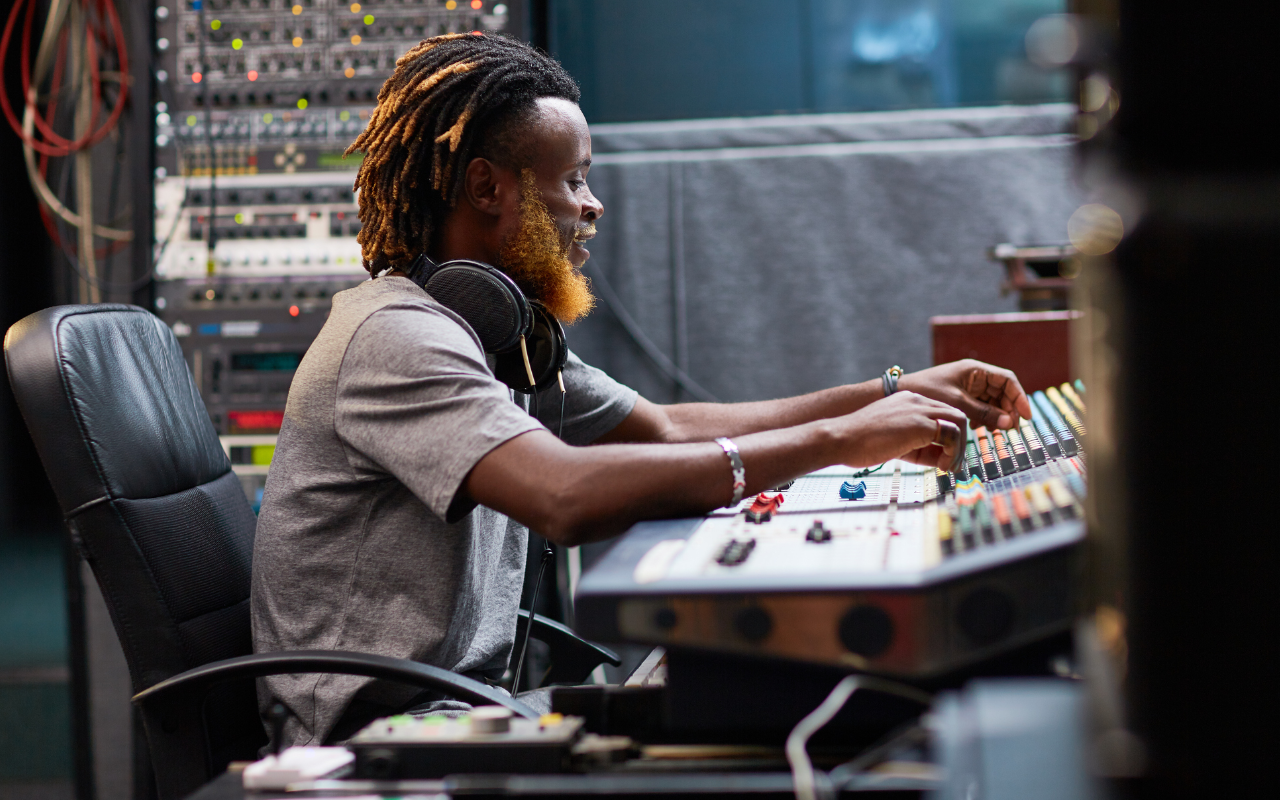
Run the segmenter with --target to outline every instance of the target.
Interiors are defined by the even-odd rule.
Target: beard
[[[569,261],[568,256],[576,231],[570,234],[567,242],[541,197],[532,170],[522,170],[518,228],[502,245],[500,266],[516,283],[527,296],[543,303],[552,315],[565,324],[572,324],[587,314],[595,306],[595,299],[590,290],[589,280]],[[594,226],[589,224],[580,227],[584,233],[594,232]]]

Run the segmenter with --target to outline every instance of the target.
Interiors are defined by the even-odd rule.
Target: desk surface
[[[960,691],[941,694],[931,712],[930,748],[940,770],[931,773],[924,763],[918,777],[901,761],[893,772],[864,772],[852,776],[838,795],[847,798],[918,798],[930,792],[942,800],[960,800],[979,795],[986,800],[1095,800],[1102,795],[1085,768],[1084,695],[1080,682],[1052,679],[1001,679],[975,681]],[[457,775],[442,780],[387,783],[330,781],[315,785],[315,792],[245,794],[239,773],[226,773],[190,796],[187,800],[229,800],[324,797],[424,797],[541,797],[682,798],[719,797],[794,798],[791,776],[775,762],[755,762],[756,771],[747,771],[749,763],[727,761],[656,765],[635,762],[594,773],[546,775]]]
[[[675,774],[643,774],[610,772],[593,774],[521,776],[491,775],[455,776],[439,781],[410,781],[397,783],[347,782],[326,782],[324,791],[309,793],[289,792],[287,797],[296,799],[302,797],[437,797],[609,797],[623,800],[659,797],[714,797],[795,798],[790,773],[694,772]],[[918,798],[938,784],[933,780],[895,776],[866,776],[857,778],[840,793],[840,797]],[[264,800],[287,796],[284,792],[245,794],[239,774],[227,773],[203,787],[187,800],[243,800],[247,797]]]

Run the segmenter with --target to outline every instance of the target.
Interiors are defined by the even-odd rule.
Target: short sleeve
[[[450,508],[465,477],[485,455],[514,436],[544,427],[513,403],[509,390],[488,370],[480,344],[466,325],[447,310],[415,304],[383,308],[369,316],[351,339],[339,372],[335,413],[336,432],[348,450],[348,457],[357,474],[375,478],[382,472],[400,481],[442,519],[450,519]]]
[[[563,440],[570,445],[588,445],[612,430],[632,412],[637,401],[638,392],[616,381],[600,370],[589,366],[570,351],[563,372],[565,387]],[[559,431],[561,404],[561,394],[557,385],[548,390],[539,393],[538,404],[539,418],[552,433]]]

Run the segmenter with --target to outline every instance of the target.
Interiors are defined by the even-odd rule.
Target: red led
[[[200,72],[194,72],[191,76],[192,81],[195,83],[200,83],[203,77]]]
[[[483,4],[482,0],[471,0],[470,4],[473,9],[478,10],[482,8]]]
[[[252,81],[256,81],[258,77],[258,72],[255,70],[249,70],[247,74],[248,80]]]
[[[293,317],[298,317],[300,313],[300,308],[296,305],[291,305],[288,310],[288,313]]]

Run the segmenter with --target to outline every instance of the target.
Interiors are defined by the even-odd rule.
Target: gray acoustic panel
[[[598,142],[589,184],[606,207],[587,271],[599,270],[617,291],[627,310],[658,348],[720,399],[741,401],[783,396],[875,377],[893,363],[912,371],[932,364],[928,319],[933,315],[1016,311],[1017,298],[999,294],[1003,270],[985,254],[994,243],[1064,243],[1068,216],[1084,199],[1073,178],[1069,109],[1056,105],[1011,109],[975,109],[802,117],[777,121],[735,120],[595,126],[592,135]],[[689,398],[638,349],[608,310],[602,307],[567,333],[575,352],[658,403]]]

